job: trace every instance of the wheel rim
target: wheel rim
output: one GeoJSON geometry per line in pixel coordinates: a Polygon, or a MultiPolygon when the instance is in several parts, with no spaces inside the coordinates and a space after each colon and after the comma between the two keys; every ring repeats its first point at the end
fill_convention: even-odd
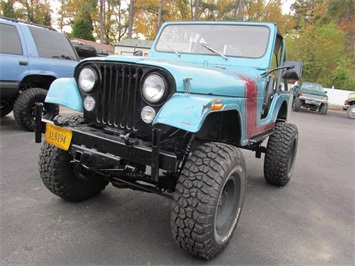
{"type": "Polygon", "coordinates": [[[220,236],[228,235],[234,227],[237,213],[239,208],[240,202],[240,198],[241,188],[240,179],[237,174],[233,174],[228,180],[225,184],[221,193],[218,201],[216,213],[215,224],[216,233],[220,236]]]}
{"type": "Polygon", "coordinates": [[[349,112],[348,112],[351,117],[355,117],[355,107],[350,106],[352,107],[349,108],[349,112]]]}

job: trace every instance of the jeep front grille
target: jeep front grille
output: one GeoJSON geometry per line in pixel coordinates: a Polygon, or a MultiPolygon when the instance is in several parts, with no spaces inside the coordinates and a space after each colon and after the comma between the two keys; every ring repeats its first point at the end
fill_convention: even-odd
{"type": "Polygon", "coordinates": [[[311,99],[318,100],[323,101],[321,100],[325,100],[328,98],[325,96],[312,94],[306,93],[304,93],[303,96],[311,99]]]}
{"type": "Polygon", "coordinates": [[[134,131],[138,130],[138,126],[141,97],[139,90],[139,84],[143,73],[142,69],[133,65],[106,63],[98,66],[101,76],[101,83],[99,86],[99,92],[97,96],[97,102],[98,104],[96,116],[97,123],[125,130],[134,131]]]}
{"type": "MultiPolygon", "coordinates": [[[[176,90],[174,78],[169,72],[159,67],[139,64],[116,61],[84,61],[76,68],[75,75],[77,83],[80,70],[88,66],[94,69],[98,72],[99,83],[89,95],[94,98],[96,104],[93,111],[88,111],[84,110],[84,117],[87,122],[102,128],[103,127],[112,132],[120,133],[130,133],[134,132],[141,137],[151,137],[152,125],[144,123],[141,118],[141,109],[150,103],[145,102],[141,94],[141,82],[145,75],[154,72],[159,73],[167,80],[168,93],[165,100],[168,100],[176,90]]],[[[152,106],[157,113],[164,102],[152,106]]],[[[81,91],[83,98],[85,98],[87,94],[81,91]]]]}

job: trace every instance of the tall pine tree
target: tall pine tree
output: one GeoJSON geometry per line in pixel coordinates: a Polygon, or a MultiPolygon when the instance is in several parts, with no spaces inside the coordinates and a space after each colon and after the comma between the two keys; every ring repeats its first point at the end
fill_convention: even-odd
{"type": "Polygon", "coordinates": [[[93,24],[91,14],[95,11],[96,5],[96,1],[91,0],[84,3],[77,14],[74,18],[74,22],[72,28],[72,32],[71,37],[81,38],[83,39],[95,41],[95,39],[93,35],[93,24]]]}

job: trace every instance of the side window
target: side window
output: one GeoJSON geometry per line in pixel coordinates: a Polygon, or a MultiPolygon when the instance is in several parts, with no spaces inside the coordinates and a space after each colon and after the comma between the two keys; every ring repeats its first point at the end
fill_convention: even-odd
{"type": "Polygon", "coordinates": [[[0,53],[9,54],[22,55],[23,53],[19,35],[15,26],[4,24],[0,24],[0,53]]]}
{"type": "Polygon", "coordinates": [[[57,58],[62,59],[73,60],[77,61],[77,56],[70,42],[66,36],[58,32],[53,30],[49,30],[37,27],[29,26],[30,31],[32,35],[38,51],[40,57],[51,58],[57,58]]]}

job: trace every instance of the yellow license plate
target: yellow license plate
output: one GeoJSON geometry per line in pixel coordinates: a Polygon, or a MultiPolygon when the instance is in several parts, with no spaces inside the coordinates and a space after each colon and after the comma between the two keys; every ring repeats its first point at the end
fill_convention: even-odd
{"type": "Polygon", "coordinates": [[[55,126],[51,124],[47,123],[46,125],[46,129],[45,138],[48,143],[53,145],[59,148],[64,150],[68,150],[71,142],[72,136],[72,131],[59,127],[55,126]]]}

